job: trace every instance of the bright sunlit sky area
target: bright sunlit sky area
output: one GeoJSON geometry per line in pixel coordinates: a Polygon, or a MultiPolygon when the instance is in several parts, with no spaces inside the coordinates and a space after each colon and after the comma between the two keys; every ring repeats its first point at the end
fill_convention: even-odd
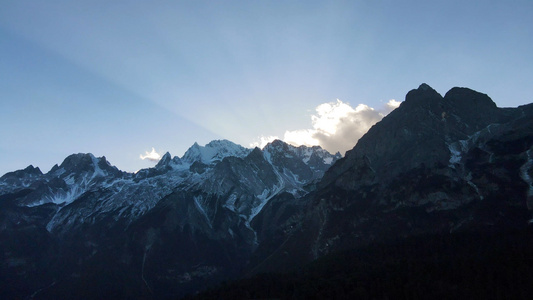
{"type": "Polygon", "coordinates": [[[407,92],[425,82],[443,95],[453,86],[464,86],[488,94],[498,106],[511,107],[533,102],[533,1],[184,1],[45,1],[5,0],[0,7],[0,175],[33,164],[45,172],[72,153],[92,153],[96,156],[104,156],[121,170],[132,171],[152,166],[155,162],[139,157],[154,149],[153,155],[169,152],[180,157],[195,142],[203,145],[214,139],[227,139],[246,147],[261,146],[275,137],[296,144],[319,144],[331,152],[350,150],[365,131],[403,101],[407,92]]]}

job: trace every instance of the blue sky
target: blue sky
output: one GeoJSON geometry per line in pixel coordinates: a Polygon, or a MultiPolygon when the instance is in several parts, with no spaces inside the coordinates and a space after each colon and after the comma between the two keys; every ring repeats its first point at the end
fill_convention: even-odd
{"type": "MultiPolygon", "coordinates": [[[[500,106],[510,107],[532,102],[533,86],[533,1],[149,1],[9,1],[3,1],[0,13],[0,174],[33,164],[46,171],[72,153],[88,152],[105,157],[122,170],[134,171],[154,164],[138,157],[154,147],[158,153],[170,152],[180,157],[195,141],[202,145],[214,139],[227,139],[248,147],[262,137],[284,137],[288,133],[317,131],[320,105],[329,103],[328,109],[350,106],[352,114],[373,108],[384,115],[389,99],[403,100],[408,91],[424,81],[443,94],[454,86],[465,86],[487,94],[500,106]],[[363,103],[367,109],[356,110],[363,103]]],[[[355,145],[358,136],[348,136],[344,142],[355,145]]]]}

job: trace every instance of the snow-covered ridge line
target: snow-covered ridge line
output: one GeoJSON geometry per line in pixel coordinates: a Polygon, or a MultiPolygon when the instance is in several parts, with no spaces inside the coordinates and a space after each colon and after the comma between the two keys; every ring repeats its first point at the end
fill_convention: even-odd
{"type": "MultiPolygon", "coordinates": [[[[199,191],[205,195],[215,195],[214,199],[235,214],[242,215],[247,222],[251,221],[273,197],[283,192],[298,194],[306,193],[303,187],[317,178],[339,157],[331,154],[319,147],[295,147],[280,141],[275,141],[262,149],[249,149],[225,140],[211,142],[204,146],[199,146],[196,142],[181,158],[172,156],[167,152],[156,166],[133,173],[123,172],[113,166],[103,157],[80,153],[68,156],[60,165],[55,165],[46,175],[33,167],[7,174],[0,179],[0,195],[26,189],[30,193],[17,200],[18,205],[29,207],[36,207],[47,204],[56,205],[57,211],[45,228],[50,231],[59,230],[82,223],[93,224],[98,217],[111,214],[115,220],[123,219],[129,224],[153,208],[165,197],[175,192],[192,192],[199,191]],[[232,177],[228,178],[228,172],[232,172],[232,177]],[[274,172],[274,178],[267,172],[274,172]],[[223,160],[230,157],[237,159],[223,160]]],[[[208,203],[208,199],[193,198],[193,203],[203,216],[215,216],[218,204],[208,203]]]]}
{"type": "Polygon", "coordinates": [[[231,156],[240,157],[244,157],[249,154],[252,150],[239,145],[234,143],[227,140],[216,140],[212,141],[204,146],[201,146],[195,143],[187,150],[181,159],[184,162],[191,164],[197,161],[206,164],[210,164],[221,160],[226,157],[231,156]]]}

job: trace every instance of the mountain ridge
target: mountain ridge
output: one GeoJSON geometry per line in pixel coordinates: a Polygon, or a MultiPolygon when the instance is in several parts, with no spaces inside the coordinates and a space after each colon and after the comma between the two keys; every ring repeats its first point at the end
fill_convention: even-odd
{"type": "Polygon", "coordinates": [[[14,297],[54,298],[67,292],[73,297],[86,293],[87,297],[171,298],[197,292],[201,288],[221,281],[267,271],[280,271],[297,268],[326,255],[371,244],[427,235],[450,235],[462,232],[501,232],[524,229],[530,221],[533,197],[533,104],[512,108],[498,108],[487,95],[465,88],[453,88],[442,96],[425,83],[408,92],[402,104],[370,129],[344,157],[331,154],[319,147],[293,146],[279,140],[273,141],[263,148],[248,149],[226,140],[213,141],[204,146],[194,143],[181,158],[167,152],[154,167],[131,173],[120,171],[103,157],[97,158],[90,154],[73,154],[45,174],[32,166],[0,176],[0,250],[4,263],[0,265],[0,293],[14,297]],[[117,281],[116,286],[109,286],[108,281],[117,281]]]}
{"type": "MultiPolygon", "coordinates": [[[[259,241],[251,222],[267,202],[283,193],[302,195],[338,157],[316,148],[294,147],[277,140],[268,150],[248,149],[228,141],[214,141],[203,147],[195,144],[180,158],[166,153],[154,167],[131,173],[124,172],[111,165],[105,158],[83,153],[70,155],[44,175],[38,168],[31,167],[6,174],[0,178],[0,205],[6,209],[0,215],[0,253],[8,263],[0,266],[0,272],[20,281],[21,290],[10,292],[18,297],[28,296],[59,281],[63,287],[92,278],[93,274],[83,269],[95,264],[105,266],[117,272],[142,270],[140,285],[135,288],[138,294],[149,295],[154,285],[162,284],[168,288],[177,283],[180,287],[177,295],[194,288],[201,282],[236,276],[259,241]],[[28,231],[39,240],[48,255],[42,255],[40,250],[11,237],[28,231]],[[52,267],[30,276],[26,271],[36,264],[46,264],[52,267]],[[174,276],[152,281],[147,278],[159,276],[170,271],[174,276]],[[162,258],[171,263],[167,266],[157,264],[162,258]],[[282,150],[277,154],[271,151],[279,146],[282,150]],[[20,246],[28,247],[26,251],[18,252],[20,246]],[[116,261],[108,261],[108,257],[113,257],[116,261]],[[176,238],[183,244],[175,244],[176,238]],[[296,155],[299,151],[307,155],[296,155]]],[[[10,286],[0,285],[0,291],[11,290],[10,286]]],[[[127,279],[136,283],[139,277],[127,279]]]]}

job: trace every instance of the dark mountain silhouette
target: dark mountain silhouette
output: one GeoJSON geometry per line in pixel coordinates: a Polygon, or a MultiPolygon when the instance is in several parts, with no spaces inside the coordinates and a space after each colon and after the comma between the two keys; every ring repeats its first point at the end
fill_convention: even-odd
{"type": "Polygon", "coordinates": [[[302,218],[278,241],[284,244],[269,249],[273,253],[255,267],[254,272],[277,270],[300,263],[305,263],[329,253],[378,242],[384,242],[404,237],[475,230],[486,232],[520,229],[526,227],[531,217],[530,207],[532,188],[533,104],[514,108],[498,108],[488,96],[465,88],[453,88],[443,97],[427,85],[423,83],[418,89],[410,91],[401,105],[369,130],[346,155],[326,172],[316,191],[304,197],[308,203],[302,218]]]}

